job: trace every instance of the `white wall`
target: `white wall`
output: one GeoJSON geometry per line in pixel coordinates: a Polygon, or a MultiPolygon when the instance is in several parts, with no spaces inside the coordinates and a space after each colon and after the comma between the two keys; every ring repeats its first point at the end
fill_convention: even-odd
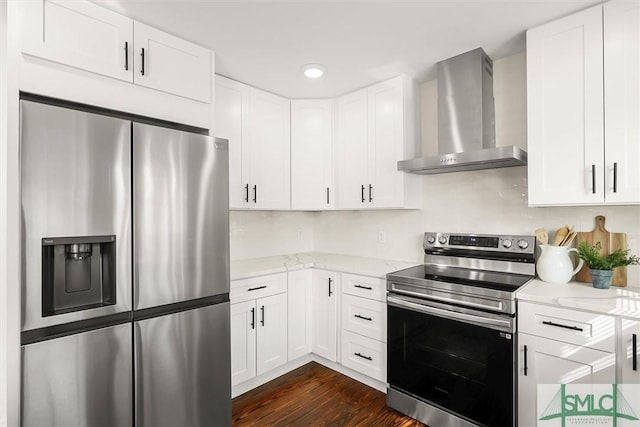
{"type": "MultiPolygon", "coordinates": [[[[606,215],[608,231],[627,233],[632,253],[640,254],[640,207],[575,207],[531,208],[527,207],[527,167],[508,168],[427,176],[423,176],[423,209],[411,211],[344,211],[313,213],[259,213],[251,212],[235,213],[232,230],[232,259],[283,253],[288,249],[302,251],[304,247],[312,247],[315,251],[422,262],[422,236],[425,231],[439,231],[514,234],[532,234],[536,228],[543,227],[554,230],[566,224],[575,226],[577,230],[588,231],[593,229],[595,215],[606,215]],[[308,218],[313,218],[312,232],[314,241],[295,241],[296,233],[295,228],[307,224],[308,218]],[[255,239],[247,234],[237,233],[242,229],[255,229],[255,239]],[[379,230],[386,234],[386,243],[380,243],[378,239],[379,230]]],[[[494,61],[494,91],[496,114],[496,145],[516,145],[526,150],[526,71],[525,54],[521,54],[494,61]]],[[[437,153],[437,84],[433,81],[422,84],[422,149],[425,154],[437,153]]],[[[630,285],[640,286],[640,267],[629,267],[628,273],[630,285]]]]}

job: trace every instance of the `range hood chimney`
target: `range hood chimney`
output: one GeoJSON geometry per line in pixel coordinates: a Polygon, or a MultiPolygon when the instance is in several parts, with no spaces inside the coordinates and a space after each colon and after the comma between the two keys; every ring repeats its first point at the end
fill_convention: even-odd
{"type": "Polygon", "coordinates": [[[481,47],[437,63],[438,86],[438,155],[402,161],[398,162],[398,170],[418,174],[433,174],[526,165],[527,153],[516,146],[495,147],[495,113],[493,91],[493,63],[481,47]]]}

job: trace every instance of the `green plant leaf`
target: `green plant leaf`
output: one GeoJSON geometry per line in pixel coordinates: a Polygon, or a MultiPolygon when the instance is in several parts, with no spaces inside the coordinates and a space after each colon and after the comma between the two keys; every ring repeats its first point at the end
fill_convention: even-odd
{"type": "Polygon", "coordinates": [[[609,254],[600,254],[602,247],[601,243],[598,241],[592,247],[586,242],[582,242],[578,248],[578,254],[580,258],[584,260],[587,265],[592,269],[605,270],[611,270],[617,267],[631,265],[640,265],[640,258],[635,255],[629,255],[629,249],[624,250],[622,249],[617,250],[609,254]]]}

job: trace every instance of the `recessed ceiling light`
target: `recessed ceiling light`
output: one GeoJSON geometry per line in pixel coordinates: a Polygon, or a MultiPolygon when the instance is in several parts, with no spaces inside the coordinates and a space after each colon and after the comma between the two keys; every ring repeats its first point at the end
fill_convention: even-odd
{"type": "Polygon", "coordinates": [[[302,67],[302,68],[304,75],[308,77],[313,79],[321,77],[326,73],[327,69],[323,65],[319,64],[307,64],[302,67]]]}

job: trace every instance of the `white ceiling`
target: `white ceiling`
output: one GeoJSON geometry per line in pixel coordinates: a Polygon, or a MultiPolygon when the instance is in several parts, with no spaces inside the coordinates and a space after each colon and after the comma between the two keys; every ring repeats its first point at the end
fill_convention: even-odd
{"type": "Polygon", "coordinates": [[[291,98],[316,98],[333,97],[399,74],[404,73],[422,82],[435,78],[435,62],[481,46],[495,60],[525,50],[525,30],[601,2],[597,0],[453,0],[445,1],[423,0],[404,1],[324,0],[271,1],[265,0],[208,1],[202,0],[93,0],[98,3],[143,22],[210,48],[216,52],[216,73],[291,98]],[[307,63],[321,63],[329,69],[323,79],[311,80],[302,75],[301,66],[307,63]]]}

